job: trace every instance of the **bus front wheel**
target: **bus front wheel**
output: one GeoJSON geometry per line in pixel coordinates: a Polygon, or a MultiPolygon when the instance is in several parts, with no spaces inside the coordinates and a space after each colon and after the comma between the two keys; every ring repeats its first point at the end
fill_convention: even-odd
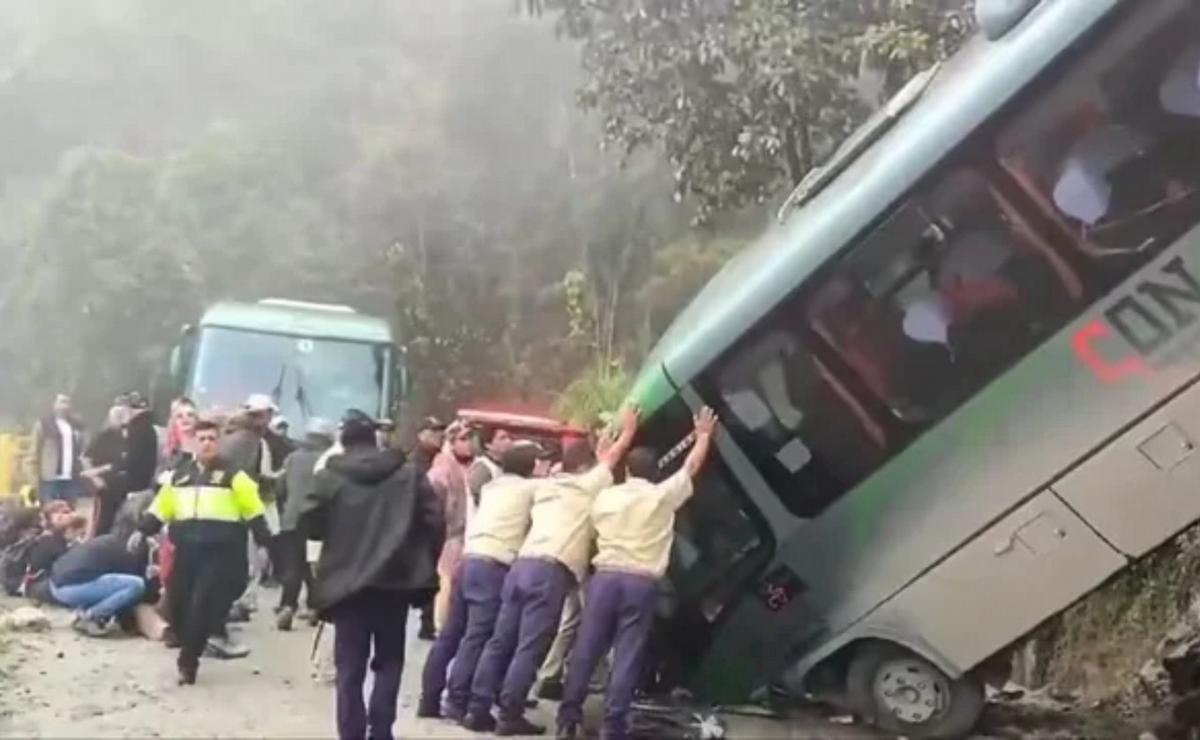
{"type": "Polygon", "coordinates": [[[847,676],[847,693],[852,708],[867,720],[884,731],[905,737],[938,740],[964,737],[975,726],[984,707],[983,685],[968,674],[953,680],[930,662],[899,646],[884,642],[872,642],[861,647],[852,657],[847,676]]]}

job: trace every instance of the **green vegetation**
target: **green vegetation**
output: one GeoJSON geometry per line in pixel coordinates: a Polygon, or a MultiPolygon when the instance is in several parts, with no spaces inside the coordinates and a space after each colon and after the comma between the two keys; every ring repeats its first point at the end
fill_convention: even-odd
{"type": "Polygon", "coordinates": [[[73,391],[92,419],[117,389],[146,385],[179,328],[214,300],[279,297],[341,302],[394,318],[410,349],[417,411],[489,399],[550,408],[556,401],[573,416],[621,388],[622,368],[634,369],[679,308],[727,258],[761,229],[770,205],[910,72],[958,43],[966,26],[965,1],[621,0],[617,2],[460,0],[338,4],[263,0],[17,0],[0,21],[0,174],[0,410],[28,419],[57,388],[73,391]]]}

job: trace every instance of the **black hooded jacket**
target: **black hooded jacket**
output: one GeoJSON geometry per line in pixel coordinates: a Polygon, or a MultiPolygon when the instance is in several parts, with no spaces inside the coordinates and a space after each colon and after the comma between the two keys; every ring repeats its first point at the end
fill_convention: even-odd
{"type": "Polygon", "coordinates": [[[444,539],[444,518],[439,501],[423,472],[414,464],[406,464],[402,453],[392,450],[380,451],[370,446],[348,448],[344,454],[330,458],[302,508],[299,524],[309,537],[324,542],[316,570],[314,606],[326,617],[330,609],[349,597],[368,589],[395,592],[417,605],[430,600],[438,589],[436,564],[444,539]]]}

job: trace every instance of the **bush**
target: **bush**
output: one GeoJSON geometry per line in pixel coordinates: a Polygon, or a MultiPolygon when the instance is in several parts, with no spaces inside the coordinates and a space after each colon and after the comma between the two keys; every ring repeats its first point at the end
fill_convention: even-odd
{"type": "Polygon", "coordinates": [[[619,362],[606,363],[596,362],[588,368],[560,394],[555,404],[555,413],[570,423],[590,427],[600,423],[607,423],[613,414],[620,406],[631,386],[632,379],[619,362]]]}

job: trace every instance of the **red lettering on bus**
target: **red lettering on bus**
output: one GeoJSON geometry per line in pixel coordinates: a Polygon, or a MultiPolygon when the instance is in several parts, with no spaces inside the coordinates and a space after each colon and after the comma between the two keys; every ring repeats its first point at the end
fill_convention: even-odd
{"type": "Polygon", "coordinates": [[[1150,367],[1138,356],[1130,356],[1115,362],[1106,361],[1093,346],[1094,342],[1109,337],[1112,333],[1109,327],[1100,320],[1095,320],[1078,330],[1072,338],[1072,345],[1077,355],[1099,380],[1105,383],[1115,383],[1132,376],[1150,374],[1150,367]]]}

